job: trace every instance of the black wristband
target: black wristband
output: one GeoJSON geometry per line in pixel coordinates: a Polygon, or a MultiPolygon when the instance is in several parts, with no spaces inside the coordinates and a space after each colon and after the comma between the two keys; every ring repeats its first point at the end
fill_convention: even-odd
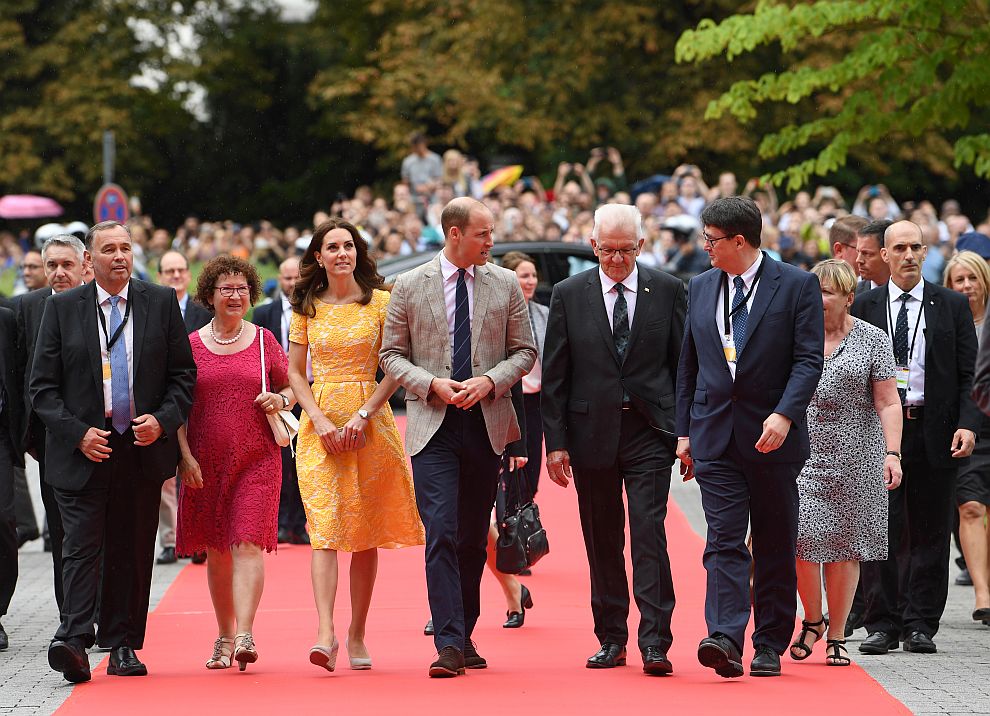
{"type": "Polygon", "coordinates": [[[898,460],[902,459],[902,456],[900,452],[891,450],[889,450],[885,452],[887,456],[893,456],[897,458],[898,460]]]}

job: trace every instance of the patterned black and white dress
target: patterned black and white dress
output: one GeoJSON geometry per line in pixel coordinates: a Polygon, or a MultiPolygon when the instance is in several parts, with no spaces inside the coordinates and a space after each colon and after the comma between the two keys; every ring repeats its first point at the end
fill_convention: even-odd
{"type": "Polygon", "coordinates": [[[825,361],[821,379],[807,410],[811,454],[798,478],[800,503],[797,545],[797,558],[811,562],[866,561],[887,559],[888,499],[883,477],[886,446],[873,397],[873,382],[894,378],[895,366],[890,338],[879,328],[854,317],[853,327],[825,361]]]}

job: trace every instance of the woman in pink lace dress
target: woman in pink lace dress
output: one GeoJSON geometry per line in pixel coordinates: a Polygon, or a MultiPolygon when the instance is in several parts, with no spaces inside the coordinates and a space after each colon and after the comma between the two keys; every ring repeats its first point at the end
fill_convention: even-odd
{"type": "Polygon", "coordinates": [[[288,384],[287,361],[278,341],[271,333],[244,320],[247,310],[260,296],[260,279],[251,264],[236,258],[222,255],[208,262],[199,278],[196,299],[215,313],[209,324],[189,336],[198,371],[194,402],[186,427],[179,431],[180,460],[178,470],[182,485],[179,507],[177,549],[182,555],[206,550],[208,580],[219,632],[207,669],[226,669],[236,659],[242,671],[259,657],[253,641],[253,624],[264,584],[263,551],[272,551],[277,546],[277,516],[281,479],[281,454],[265,416],[295,402],[288,384]],[[267,391],[261,392],[261,340],[264,340],[267,391]]]}

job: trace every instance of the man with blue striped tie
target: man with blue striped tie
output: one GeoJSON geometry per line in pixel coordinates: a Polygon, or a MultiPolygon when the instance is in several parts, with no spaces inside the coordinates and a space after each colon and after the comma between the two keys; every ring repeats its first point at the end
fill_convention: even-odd
{"type": "Polygon", "coordinates": [[[483,668],[487,665],[470,639],[480,611],[480,582],[485,563],[489,520],[495,497],[500,459],[506,444],[519,438],[520,431],[510,397],[510,387],[531,369],[537,356],[526,305],[515,273],[487,263],[493,242],[494,220],[488,208],[472,198],[458,198],[449,203],[440,215],[446,244],[436,259],[399,277],[393,290],[383,335],[380,365],[406,389],[407,413],[406,448],[411,457],[418,509],[426,530],[426,564],[427,584],[438,658],[429,669],[430,677],[448,677],[464,673],[464,668],[483,668]]]}
{"type": "Polygon", "coordinates": [[[65,530],[62,561],[64,593],[60,624],[48,651],[49,665],[73,683],[91,679],[85,649],[95,643],[94,614],[99,614],[99,646],[110,649],[108,675],[137,676],[148,672],[135,653],[143,647],[148,609],[161,484],[175,473],[178,456],[175,434],[190,409],[196,370],[174,289],[131,279],[132,251],[129,228],[113,221],[96,224],[86,236],[96,278],[92,283],[51,296],[47,301],[36,346],[29,387],[33,408],[47,428],[45,480],[53,487],[65,530]]]}

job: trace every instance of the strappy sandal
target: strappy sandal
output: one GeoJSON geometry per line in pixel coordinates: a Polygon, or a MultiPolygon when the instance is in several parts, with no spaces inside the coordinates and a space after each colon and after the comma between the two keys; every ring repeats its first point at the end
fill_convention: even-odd
{"type": "Polygon", "coordinates": [[[255,663],[258,659],[258,654],[254,642],[252,633],[240,633],[235,636],[235,646],[233,658],[238,662],[239,671],[245,671],[249,663],[255,663]]]}
{"type": "Polygon", "coordinates": [[[804,660],[811,656],[814,644],[823,637],[828,625],[827,619],[823,616],[819,621],[812,623],[802,619],[802,628],[799,636],[795,642],[790,645],[790,655],[793,660],[804,660]],[[809,647],[805,642],[805,637],[809,634],[814,634],[816,638],[809,647]],[[799,650],[800,655],[795,654],[795,649],[799,650]],[[820,632],[814,627],[822,627],[820,632]]]}
{"type": "Polygon", "coordinates": [[[206,668],[212,670],[225,669],[230,667],[234,641],[233,639],[221,636],[217,638],[214,644],[212,656],[206,663],[206,668]]]}
{"type": "Polygon", "coordinates": [[[826,644],[826,665],[831,666],[850,666],[851,662],[845,645],[846,639],[827,639],[826,644]]]}

